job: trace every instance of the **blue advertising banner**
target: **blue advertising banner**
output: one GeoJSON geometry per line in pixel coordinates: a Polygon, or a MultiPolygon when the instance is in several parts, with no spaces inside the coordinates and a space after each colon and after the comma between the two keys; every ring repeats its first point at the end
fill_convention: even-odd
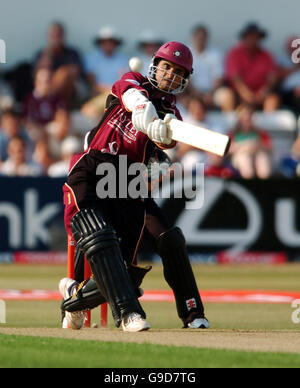
{"type": "MultiPolygon", "coordinates": [[[[222,251],[239,252],[243,251],[254,252],[285,252],[293,259],[300,257],[300,180],[274,179],[266,181],[223,180],[216,178],[205,178],[203,186],[198,188],[199,208],[191,208],[185,198],[176,198],[170,199],[162,197],[156,201],[163,209],[169,219],[183,230],[189,250],[197,259],[201,254],[208,257],[222,251]]],[[[29,251],[64,251],[66,247],[66,234],[63,222],[63,200],[62,189],[65,179],[37,178],[8,178],[0,177],[0,252],[2,261],[9,262],[12,252],[29,251]]]]}
{"type": "Polygon", "coordinates": [[[50,234],[51,228],[55,223],[63,228],[63,202],[62,187],[64,183],[64,179],[37,178],[12,178],[0,177],[0,184],[0,252],[47,250],[50,248],[51,242],[50,234]]]}

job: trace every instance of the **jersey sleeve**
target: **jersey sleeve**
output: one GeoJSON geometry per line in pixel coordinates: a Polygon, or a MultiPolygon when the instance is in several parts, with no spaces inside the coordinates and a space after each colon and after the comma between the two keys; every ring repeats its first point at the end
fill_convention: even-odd
{"type": "Polygon", "coordinates": [[[129,89],[133,88],[138,90],[143,93],[149,98],[148,92],[146,90],[142,85],[146,80],[140,73],[134,72],[129,72],[125,74],[124,74],[121,79],[114,84],[112,88],[112,94],[117,97],[120,101],[123,107],[124,107],[124,102],[123,104],[122,98],[123,94],[129,89]]]}

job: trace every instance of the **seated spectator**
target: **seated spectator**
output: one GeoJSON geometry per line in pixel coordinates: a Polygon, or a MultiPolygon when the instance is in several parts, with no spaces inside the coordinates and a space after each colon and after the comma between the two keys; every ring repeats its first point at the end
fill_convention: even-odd
{"type": "Polygon", "coordinates": [[[223,133],[224,129],[220,123],[215,122],[211,122],[208,115],[208,111],[207,107],[202,100],[193,97],[189,97],[186,106],[186,110],[182,112],[182,116],[184,121],[188,122],[195,125],[202,125],[215,131],[223,133]]]}
{"type": "Polygon", "coordinates": [[[122,44],[122,40],[112,27],[103,27],[95,40],[96,49],[85,57],[85,70],[91,89],[91,94],[96,97],[85,104],[82,109],[82,112],[88,116],[97,117],[103,115],[106,99],[112,86],[121,76],[123,74],[129,71],[129,57],[125,55],[118,50],[122,44]]]}
{"type": "Polygon", "coordinates": [[[16,136],[20,136],[25,141],[27,148],[28,153],[31,153],[33,145],[28,135],[24,129],[21,124],[21,117],[18,113],[13,110],[7,110],[2,113],[0,125],[0,161],[4,161],[8,158],[8,154],[7,149],[8,149],[8,145],[11,139],[16,136]]]}
{"type": "Polygon", "coordinates": [[[297,114],[300,110],[300,63],[293,63],[292,59],[293,51],[296,49],[292,46],[292,42],[300,37],[292,36],[287,39],[285,46],[285,53],[278,59],[279,65],[279,71],[281,84],[280,89],[282,100],[282,104],[288,108],[294,109],[297,114]]]}
{"type": "Polygon", "coordinates": [[[251,23],[244,28],[240,34],[240,42],[228,52],[226,60],[226,76],[229,83],[237,95],[237,104],[245,103],[253,105],[257,108],[266,111],[274,111],[279,107],[280,103],[279,95],[274,92],[274,88],[278,80],[277,67],[271,54],[261,46],[261,42],[267,35],[265,31],[261,29],[258,25],[251,23]]]}
{"type": "Polygon", "coordinates": [[[266,179],[270,177],[272,172],[271,152],[272,148],[271,139],[267,133],[262,130],[255,127],[253,121],[254,109],[250,106],[242,106],[238,112],[238,120],[235,128],[231,134],[232,143],[230,148],[231,162],[234,168],[238,170],[242,178],[247,179],[251,179],[256,177],[260,179],[266,179]]]}
{"type": "MultiPolygon", "coordinates": [[[[193,165],[198,162],[204,162],[205,158],[203,152],[183,143],[178,143],[176,149],[176,155],[171,159],[177,160],[181,162],[185,169],[189,170],[193,170],[193,165]]],[[[206,114],[206,110],[204,105],[199,99],[190,97],[186,105],[186,109],[185,113],[183,117],[183,121],[193,124],[198,124],[205,122],[206,114]]]]}
{"type": "Polygon", "coordinates": [[[300,177],[300,136],[299,134],[296,140],[295,140],[290,151],[290,154],[283,158],[283,159],[280,164],[279,168],[279,172],[284,176],[288,178],[299,177],[300,177]]]}
{"type": "Polygon", "coordinates": [[[26,127],[27,128],[32,139],[35,141],[45,136],[45,129],[48,124],[52,122],[56,122],[60,120],[66,120],[68,114],[66,102],[54,93],[51,86],[52,74],[50,70],[42,68],[35,73],[34,90],[25,100],[23,106],[23,115],[26,127]]]}
{"type": "Polygon", "coordinates": [[[39,167],[41,171],[41,175],[42,175],[46,176],[49,168],[52,165],[57,161],[51,156],[47,139],[46,140],[45,138],[40,140],[36,143],[35,148],[33,154],[33,160],[39,167]]]}
{"type": "Polygon", "coordinates": [[[208,109],[214,108],[216,105],[224,111],[230,111],[234,109],[234,94],[231,89],[222,87],[224,80],[224,66],[223,57],[221,53],[218,49],[214,48],[209,45],[209,33],[206,27],[202,25],[197,25],[192,32],[192,42],[193,46],[192,50],[194,59],[194,69],[189,88],[191,94],[195,97],[201,99],[208,109]],[[215,98],[215,94],[218,89],[223,90],[217,94],[218,98],[215,98]]]}
{"type": "Polygon", "coordinates": [[[204,123],[206,120],[207,109],[205,105],[200,99],[193,97],[190,96],[187,101],[186,104],[186,111],[182,114],[183,118],[183,120],[187,122],[192,124],[199,125],[200,123],[204,123]]]}
{"type": "Polygon", "coordinates": [[[52,85],[52,89],[54,93],[64,98],[69,102],[74,95],[76,88],[76,82],[81,74],[82,68],[81,60],[79,52],[73,48],[66,45],[65,38],[65,31],[64,27],[61,23],[55,22],[50,25],[48,31],[48,42],[46,47],[38,52],[34,61],[34,66],[35,70],[42,68],[47,68],[53,72],[52,85]]]}
{"type": "Polygon", "coordinates": [[[150,30],[145,30],[141,32],[138,42],[138,48],[137,57],[141,60],[143,64],[143,68],[140,72],[141,74],[146,75],[148,71],[149,65],[154,54],[162,45],[164,42],[154,31],[150,30]]]}
{"type": "MultiPolygon", "coordinates": [[[[204,103],[200,100],[196,98],[191,97],[187,105],[187,113],[183,117],[183,121],[196,125],[201,125],[203,126],[222,133],[222,128],[218,127],[214,127],[209,121],[207,114],[207,109],[204,103]]],[[[204,163],[206,160],[206,154],[200,150],[183,143],[178,143],[176,150],[176,159],[180,161],[183,165],[186,170],[192,170],[195,163],[204,163]]]]}
{"type": "Polygon", "coordinates": [[[15,102],[14,99],[13,92],[11,88],[8,83],[3,80],[0,72],[0,113],[6,110],[14,108],[13,107],[15,102]]]}
{"type": "Polygon", "coordinates": [[[33,88],[33,84],[32,75],[33,69],[31,64],[26,62],[22,62],[17,64],[4,73],[3,79],[5,83],[6,94],[8,91],[8,95],[13,102],[13,106],[14,106],[19,110],[25,97],[31,92],[33,88]]]}
{"type": "Polygon", "coordinates": [[[19,136],[15,136],[9,141],[8,148],[8,158],[5,162],[0,165],[0,175],[13,176],[39,176],[41,173],[40,168],[32,162],[27,162],[26,153],[26,144],[23,138],[19,136]]]}
{"type": "Polygon", "coordinates": [[[112,27],[105,27],[100,30],[98,35],[95,40],[96,48],[93,52],[87,55],[85,59],[85,70],[88,76],[94,95],[105,92],[110,91],[111,87],[120,77],[120,76],[130,69],[128,63],[129,58],[125,55],[119,52],[119,48],[122,44],[122,40],[117,33],[112,27]]]}
{"type": "Polygon", "coordinates": [[[62,143],[61,152],[61,156],[62,160],[55,163],[49,167],[48,172],[49,177],[65,177],[68,175],[71,161],[72,157],[76,154],[82,151],[82,143],[75,137],[67,137],[62,143]]]}
{"type": "Polygon", "coordinates": [[[55,120],[47,126],[47,134],[49,150],[51,156],[55,159],[60,159],[61,156],[62,142],[66,139],[70,132],[70,118],[61,111],[58,111],[56,115],[56,120],[55,120]]]}

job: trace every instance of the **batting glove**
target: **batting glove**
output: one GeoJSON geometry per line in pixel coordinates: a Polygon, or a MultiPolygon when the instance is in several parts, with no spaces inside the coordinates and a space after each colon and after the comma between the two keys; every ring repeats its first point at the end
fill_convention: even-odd
{"type": "Polygon", "coordinates": [[[147,128],[147,134],[149,138],[153,141],[157,143],[169,145],[172,141],[172,139],[169,134],[168,128],[166,124],[163,120],[159,119],[156,119],[156,120],[149,124],[147,128]]]}
{"type": "Polygon", "coordinates": [[[132,112],[132,122],[135,129],[144,133],[147,134],[148,128],[150,123],[159,118],[158,117],[155,107],[149,100],[144,102],[143,102],[136,105],[132,112]]]}
{"type": "Polygon", "coordinates": [[[177,119],[177,117],[173,114],[169,113],[167,114],[166,114],[164,118],[164,122],[167,124],[173,119],[177,119]]]}

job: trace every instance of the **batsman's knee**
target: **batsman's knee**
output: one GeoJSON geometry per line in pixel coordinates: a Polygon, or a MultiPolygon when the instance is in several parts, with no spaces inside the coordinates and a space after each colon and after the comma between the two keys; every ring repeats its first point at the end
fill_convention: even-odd
{"type": "Polygon", "coordinates": [[[179,248],[185,247],[186,242],[182,230],[178,227],[174,227],[165,232],[159,236],[156,242],[157,246],[158,254],[163,255],[171,251],[175,251],[179,248]]]}
{"type": "Polygon", "coordinates": [[[100,211],[96,209],[83,209],[73,216],[71,223],[72,232],[76,242],[77,247],[85,253],[88,259],[96,255],[102,250],[119,245],[118,238],[115,231],[111,225],[105,220],[100,211]]]}

